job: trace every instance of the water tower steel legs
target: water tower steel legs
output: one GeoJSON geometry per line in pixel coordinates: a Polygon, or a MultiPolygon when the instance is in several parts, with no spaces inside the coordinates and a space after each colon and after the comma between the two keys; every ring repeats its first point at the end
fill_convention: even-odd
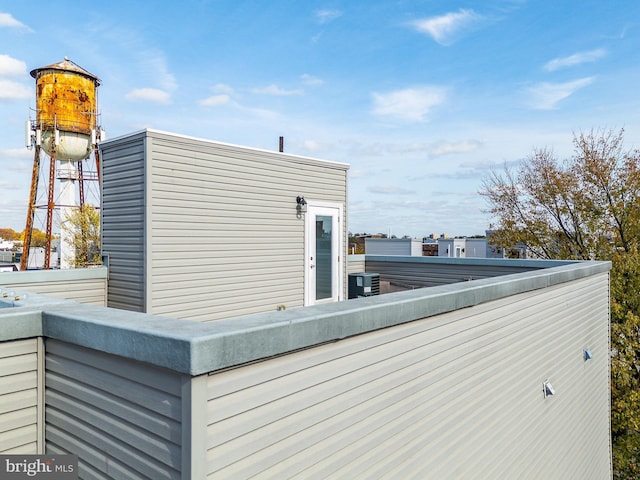
{"type": "MultiPolygon", "coordinates": [[[[23,252],[20,265],[20,270],[27,270],[29,266],[29,257],[32,243],[35,217],[37,209],[46,209],[45,245],[43,269],[51,269],[51,248],[53,237],[54,216],[56,216],[56,209],[60,211],[61,228],[68,215],[75,209],[85,205],[87,197],[87,180],[93,181],[97,180],[99,189],[100,175],[86,169],[83,160],[65,163],[67,169],[57,170],[58,163],[55,148],[48,157],[49,163],[49,175],[47,185],[39,185],[42,162],[42,147],[36,145],[35,150],[28,209],[25,229],[23,237],[23,252]],[[47,199],[46,204],[41,199],[38,205],[38,186],[47,188],[47,199]],[[60,190],[58,199],[55,198],[56,176],[60,176],[60,190]],[[75,190],[73,186],[77,180],[78,184],[79,205],[75,201],[75,190]]],[[[64,264],[65,250],[67,259],[71,257],[69,252],[76,250],[62,243],[68,238],[61,229],[59,258],[64,264]]],[[[93,151],[97,167],[99,170],[99,153],[97,147],[93,151]]],[[[87,252],[76,252],[83,257],[87,256],[87,252]]],[[[68,261],[63,268],[72,268],[68,261]]],[[[79,233],[84,237],[85,231],[79,233]]]]}
{"type": "Polygon", "coordinates": [[[37,191],[39,177],[40,163],[40,146],[36,146],[35,150],[33,167],[30,193],[27,216],[25,229],[23,239],[23,253],[22,253],[20,269],[23,270],[27,270],[28,266],[28,262],[33,230],[33,222],[35,214],[37,191]]]}
{"type": "Polygon", "coordinates": [[[44,269],[50,269],[52,231],[53,217],[55,206],[54,198],[55,184],[56,160],[56,151],[54,145],[51,148],[50,160],[49,177],[47,202],[46,233],[44,269]]]}
{"type": "Polygon", "coordinates": [[[98,185],[100,185],[101,178],[100,163],[99,150],[96,144],[94,151],[95,164],[97,176],[98,185]]]}
{"type": "Polygon", "coordinates": [[[81,210],[85,202],[84,179],[83,172],[82,161],[77,161],[77,175],[79,190],[79,206],[81,210]]]}

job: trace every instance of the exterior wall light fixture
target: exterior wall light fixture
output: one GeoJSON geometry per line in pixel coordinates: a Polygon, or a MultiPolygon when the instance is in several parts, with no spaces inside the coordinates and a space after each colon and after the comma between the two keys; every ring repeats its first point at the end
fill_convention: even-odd
{"type": "Polygon", "coordinates": [[[307,209],[307,201],[303,198],[305,197],[300,195],[296,197],[296,201],[297,205],[296,208],[298,213],[306,213],[307,209]]]}
{"type": "Polygon", "coordinates": [[[585,347],[583,351],[583,357],[585,361],[592,359],[592,353],[589,349],[585,347]]]}

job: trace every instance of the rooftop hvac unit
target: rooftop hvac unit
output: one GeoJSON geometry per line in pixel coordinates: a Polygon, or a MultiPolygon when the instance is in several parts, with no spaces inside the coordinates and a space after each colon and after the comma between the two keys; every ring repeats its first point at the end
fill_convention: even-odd
{"type": "Polygon", "coordinates": [[[351,299],[361,297],[366,297],[380,294],[380,278],[379,273],[366,273],[353,273],[349,275],[348,298],[351,299]]]}

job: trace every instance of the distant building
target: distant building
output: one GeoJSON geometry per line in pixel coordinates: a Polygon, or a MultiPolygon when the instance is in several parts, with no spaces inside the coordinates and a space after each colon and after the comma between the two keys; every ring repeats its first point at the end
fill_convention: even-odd
{"type": "Polygon", "coordinates": [[[466,258],[486,258],[486,242],[487,242],[486,238],[452,238],[450,239],[438,239],[438,256],[443,257],[466,258]]]}
{"type": "MultiPolygon", "coordinates": [[[[40,269],[44,267],[45,259],[45,247],[33,247],[30,251],[30,269],[40,269]]],[[[50,254],[50,264],[51,268],[59,268],[59,257],[58,250],[52,250],[50,254]]]]}
{"type": "Polygon", "coordinates": [[[422,247],[422,255],[425,256],[438,256],[438,245],[436,241],[431,241],[433,242],[423,242],[422,247]]]}
{"type": "Polygon", "coordinates": [[[0,250],[10,250],[14,248],[14,243],[13,241],[5,240],[4,239],[0,237],[0,250]]]}
{"type": "Polygon", "coordinates": [[[519,243],[510,247],[505,248],[501,246],[491,243],[491,236],[494,231],[492,230],[487,230],[486,233],[487,242],[486,247],[486,258],[499,258],[522,259],[528,258],[526,245],[519,243]]]}
{"type": "Polygon", "coordinates": [[[365,253],[369,255],[399,255],[422,256],[422,242],[418,239],[404,238],[400,239],[396,238],[365,238],[365,253]]]}

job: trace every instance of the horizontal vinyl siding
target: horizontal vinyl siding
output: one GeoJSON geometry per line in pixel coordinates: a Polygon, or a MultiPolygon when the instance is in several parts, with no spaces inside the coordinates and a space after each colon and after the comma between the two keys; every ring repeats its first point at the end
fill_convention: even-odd
{"type": "Polygon", "coordinates": [[[181,377],[175,374],[140,363],[49,339],[46,343],[46,439],[48,452],[71,453],[79,456],[81,478],[147,478],[151,479],[180,478],[181,462],[181,377]]]}
{"type": "Polygon", "coordinates": [[[395,284],[417,288],[444,285],[459,282],[499,276],[530,271],[535,269],[519,266],[493,265],[455,264],[439,264],[379,261],[366,260],[366,272],[380,273],[380,279],[395,284]]]}
{"type": "Polygon", "coordinates": [[[304,216],[297,217],[295,196],[302,195],[309,200],[321,200],[346,203],[346,167],[274,153],[265,152],[150,132],[152,149],[153,168],[151,223],[152,249],[149,256],[152,275],[151,297],[152,313],[203,321],[274,310],[283,303],[286,307],[302,306],[304,298],[304,216]]]}
{"type": "Polygon", "coordinates": [[[409,240],[380,240],[365,238],[365,254],[372,255],[403,255],[405,256],[412,255],[413,243],[409,240]]]}
{"type": "Polygon", "coordinates": [[[347,263],[347,274],[365,272],[366,265],[365,260],[365,255],[349,255],[347,263]]]}
{"type": "MultiPolygon", "coordinates": [[[[21,282],[3,283],[3,285],[10,286],[17,291],[25,291],[55,297],[73,300],[80,303],[101,306],[106,306],[107,278],[96,278],[98,279],[68,280],[63,280],[59,281],[53,280],[46,282],[21,282]]],[[[0,278],[1,281],[5,278],[0,278]]]]}
{"type": "Polygon", "coordinates": [[[102,146],[102,250],[104,255],[108,256],[109,266],[108,307],[144,312],[144,265],[145,251],[144,239],[145,203],[144,179],[145,171],[145,136],[140,134],[115,143],[107,143],[102,146]]]}
{"type": "Polygon", "coordinates": [[[37,338],[7,342],[0,342],[0,454],[38,454],[38,448],[38,357],[37,338]]]}
{"type": "Polygon", "coordinates": [[[610,478],[608,342],[608,274],[601,274],[581,280],[530,292],[355,337],[210,376],[208,383],[208,478],[318,478],[443,478],[594,479],[610,478]],[[557,394],[545,399],[541,387],[548,378],[557,394]],[[582,355],[584,346],[591,348],[593,359],[585,362],[582,355]]]}

